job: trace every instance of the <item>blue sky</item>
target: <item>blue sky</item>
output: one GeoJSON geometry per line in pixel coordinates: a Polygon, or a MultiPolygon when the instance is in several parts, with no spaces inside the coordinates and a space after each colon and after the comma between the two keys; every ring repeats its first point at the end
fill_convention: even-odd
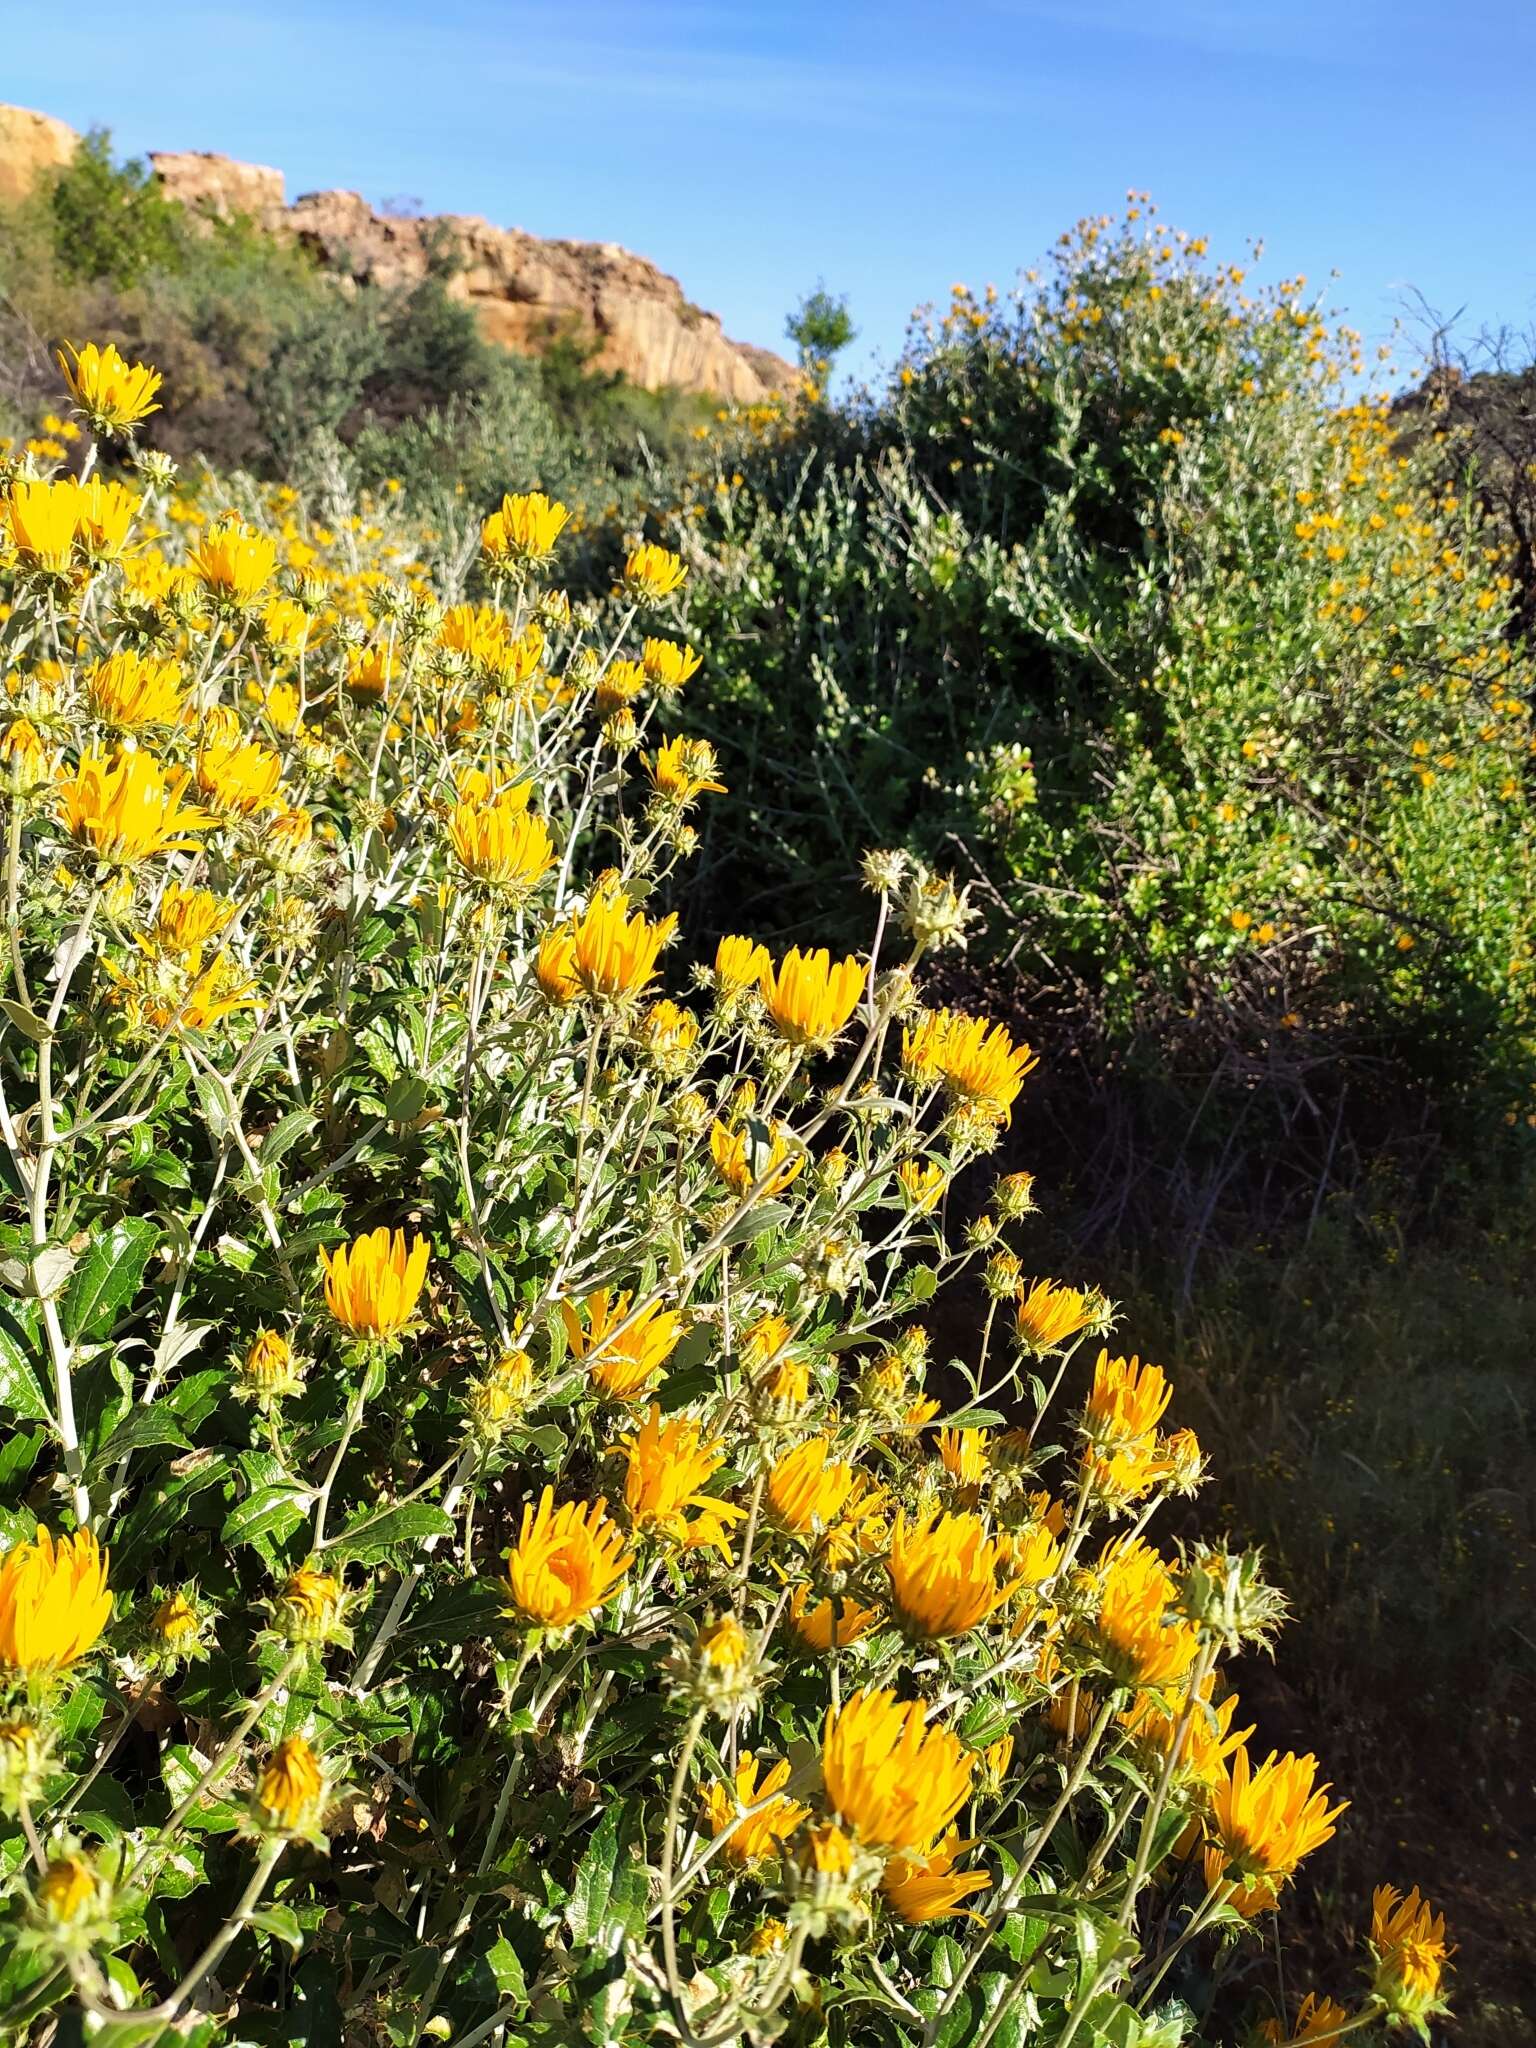
{"type": "Polygon", "coordinates": [[[1492,0],[1458,15],[1438,0],[1303,0],[1283,8],[1226,0],[738,0],[586,0],[264,0],[160,0],[128,30],[120,0],[74,0],[68,8],[1,0],[0,98],[112,129],[119,149],[206,148],[283,168],[290,193],[337,185],[555,235],[620,242],[658,261],[743,339],[778,345],[787,308],[820,278],[848,297],[860,331],[850,367],[895,357],[909,311],[960,281],[1008,286],[1080,214],[1116,209],[1129,185],[1149,188],[1169,223],[1211,235],[1214,254],[1240,258],[1251,236],[1265,238],[1264,278],[1301,271],[1324,284],[1372,340],[1386,339],[1410,287],[1466,326],[1536,326],[1536,132],[1528,102],[1536,65],[1536,8],[1527,0],[1492,0]]]}

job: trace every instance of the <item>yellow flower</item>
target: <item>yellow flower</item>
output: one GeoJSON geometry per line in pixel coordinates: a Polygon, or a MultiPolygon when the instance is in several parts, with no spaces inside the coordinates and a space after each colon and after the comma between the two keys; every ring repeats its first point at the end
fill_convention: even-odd
{"type": "Polygon", "coordinates": [[[911,1206],[920,1213],[930,1213],[936,1208],[947,1184],[945,1169],[935,1161],[923,1164],[908,1158],[897,1167],[897,1180],[911,1206]]]}
{"type": "Polygon", "coordinates": [[[163,381],[160,373],[143,364],[128,364],[112,344],[103,349],[90,342],[81,350],[68,344],[56,354],[59,367],[77,405],[98,435],[121,434],[160,408],[154,398],[163,381]]]}
{"type": "Polygon", "coordinates": [[[112,1597],[107,1587],[108,1557],[89,1530],[81,1530],[57,1539],[40,1524],[32,1541],[14,1545],[0,1560],[0,1666],[34,1681],[70,1668],[96,1645],[111,1613],[112,1597]]]}
{"type": "Polygon", "coordinates": [[[828,1711],[823,1740],[823,1770],[827,1799],[834,1813],[868,1845],[896,1852],[924,1852],[948,1829],[969,1795],[976,1759],[950,1730],[927,1725],[922,1702],[900,1703],[892,1691],[859,1691],[839,1710],[828,1711]]]}
{"type": "Polygon", "coordinates": [[[924,1085],[940,1078],[954,1097],[989,1120],[1007,1121],[1025,1077],[1039,1062],[1028,1045],[1015,1045],[1006,1026],[946,1009],[924,1015],[915,1027],[904,1029],[902,1063],[912,1080],[924,1085]]]}
{"type": "Polygon", "coordinates": [[[158,1605],[150,1622],[151,1630],[160,1645],[174,1651],[183,1646],[199,1632],[200,1620],[196,1605],[184,1592],[178,1591],[171,1594],[158,1605]]]}
{"type": "Polygon", "coordinates": [[[1166,1708],[1152,1692],[1139,1692],[1130,1709],[1118,1718],[1133,1740],[1164,1758],[1170,1755],[1181,1724],[1184,1728],[1177,1771],[1179,1778],[1209,1788],[1222,1777],[1227,1759],[1254,1733],[1253,1726],[1233,1732],[1231,1725],[1238,1709],[1238,1695],[1230,1693],[1218,1708],[1211,1705],[1214,1674],[1208,1674],[1191,1709],[1186,1715],[1183,1689],[1172,1694],[1173,1706],[1166,1708]]]}
{"type": "Polygon", "coordinates": [[[1305,2044],[1330,2040],[1345,2028],[1351,2017],[1347,2009],[1330,1998],[1310,1992],[1301,2000],[1294,2029],[1287,2033],[1281,2020],[1271,2020],[1261,2022],[1260,2037],[1275,2048],[1305,2048],[1305,2044]]]}
{"type": "Polygon", "coordinates": [[[790,1620],[800,1640],[808,1649],[824,1653],[835,1647],[847,1647],[867,1634],[880,1618],[878,1609],[863,1605],[850,1597],[821,1599],[814,1607],[809,1604],[809,1588],[798,1584],[791,1594],[789,1609],[790,1620]]]}
{"type": "Polygon", "coordinates": [[[554,848],[544,819],[526,810],[526,798],[513,793],[489,804],[462,802],[454,806],[448,817],[448,834],[456,856],[468,874],[492,888],[523,894],[554,864],[554,848]]]}
{"type": "Polygon", "coordinates": [[[641,663],[629,658],[619,658],[612,661],[595,680],[595,705],[600,716],[607,718],[630,707],[644,689],[646,678],[641,663]]]}
{"type": "Polygon", "coordinates": [[[652,1004],[638,1024],[636,1036],[661,1069],[675,1077],[686,1070],[699,1033],[698,1020],[693,1014],[668,998],[652,1004]]]}
{"type": "Polygon", "coordinates": [[[642,601],[659,602],[677,590],[685,580],[687,572],[679,557],[673,552],[653,543],[643,543],[629,552],[625,563],[623,581],[628,593],[642,601]]]}
{"type": "Polygon", "coordinates": [[[708,742],[679,735],[662,745],[654,756],[645,758],[646,771],[659,798],[681,810],[706,793],[724,793],[727,786],[715,779],[718,767],[713,747],[708,742]]]}
{"type": "Polygon", "coordinates": [[[301,1393],[303,1387],[305,1364],[295,1356],[287,1339],[277,1331],[260,1329],[239,1362],[240,1398],[267,1404],[301,1393]]]}
{"type": "Polygon", "coordinates": [[[609,1400],[631,1403],[642,1395],[676,1347],[682,1335],[681,1317],[654,1301],[638,1312],[626,1328],[621,1328],[629,1319],[633,1294],[627,1290],[614,1295],[607,1287],[599,1289],[585,1299],[586,1324],[574,1303],[561,1303],[561,1314],[573,1356],[588,1360],[596,1386],[609,1400]]]}
{"type": "Polygon", "coordinates": [[[7,790],[14,794],[32,794],[46,786],[53,777],[53,754],[30,719],[22,717],[11,722],[0,735],[0,779],[7,790]]]}
{"type": "Polygon", "coordinates": [[[1090,1630],[1092,1646],[1117,1685],[1166,1686],[1180,1678],[1191,1668],[1198,1646],[1198,1629],[1170,1612],[1176,1590],[1166,1565],[1152,1548],[1140,1539],[1108,1545],[1100,1561],[1100,1606],[1090,1630]]]}
{"type": "Polygon", "coordinates": [[[1020,1344],[1041,1354],[1057,1349],[1080,1330],[1101,1321],[1105,1311],[1104,1299],[1095,1292],[1084,1292],[1045,1279],[1033,1283],[1026,1293],[1021,1287],[1016,1314],[1016,1329],[1020,1344]]]}
{"type": "Polygon", "coordinates": [[[946,1428],[939,1433],[938,1446],[940,1459],[949,1475],[963,1485],[977,1486],[988,1470],[990,1430],[946,1428]]]}
{"type": "Polygon", "coordinates": [[[782,1126],[776,1120],[771,1127],[752,1120],[732,1131],[716,1119],[710,1133],[711,1156],[720,1175],[737,1195],[744,1195],[762,1180],[762,1193],[774,1196],[786,1189],[803,1169],[807,1155],[801,1150],[792,1154],[782,1126]]]}
{"type": "Polygon", "coordinates": [[[335,1638],[344,1603],[344,1594],[340,1580],[334,1575],[307,1565],[293,1571],[285,1581],[274,1603],[274,1613],[280,1631],[290,1642],[316,1644],[335,1638]]]}
{"type": "Polygon", "coordinates": [[[1059,1531],[1054,1531],[1045,1520],[1037,1520],[1011,1534],[1011,1570],[1016,1580],[1023,1586],[1030,1587],[1041,1585],[1055,1576],[1060,1566],[1063,1552],[1059,1531]]]}
{"type": "Polygon", "coordinates": [[[781,1795],[790,1775],[790,1765],[782,1760],[765,1769],[750,1751],[739,1757],[732,1784],[712,1782],[703,1789],[702,1816],[714,1839],[728,1834],[722,1854],[739,1869],[777,1854],[780,1844],[799,1828],[810,1809],[781,1795]]]}
{"type": "Polygon", "coordinates": [[[280,755],[256,742],[243,740],[237,721],[228,714],[209,718],[194,762],[198,789],[213,811],[224,818],[248,817],[261,810],[277,808],[283,763],[280,755]]]}
{"type": "Polygon", "coordinates": [[[1392,2014],[1421,2023],[1432,2014],[1446,2009],[1441,1994],[1446,1961],[1453,1950],[1446,1944],[1444,1916],[1436,1915],[1415,1886],[1406,1897],[1388,1883],[1374,1889],[1371,1940],[1375,1964],[1373,1989],[1392,2014]]]}
{"type": "Polygon", "coordinates": [[[105,865],[126,868],[164,852],[193,850],[197,842],[191,835],[208,830],[211,821],[205,812],[180,800],[189,778],[185,769],[168,779],[161,765],[146,752],[118,753],[111,761],[96,753],[85,756],[73,773],[61,777],[55,788],[62,822],[70,835],[105,865]]]}
{"type": "Polygon", "coordinates": [[[701,663],[701,657],[688,643],[681,646],[663,639],[647,637],[643,643],[642,664],[647,679],[662,697],[673,697],[697,671],[701,663]]]}
{"type": "Polygon", "coordinates": [[[545,933],[540,941],[535,960],[534,971],[540,990],[550,1003],[562,1007],[574,1001],[581,994],[581,985],[575,974],[575,943],[569,930],[563,927],[545,933]]]}
{"type": "Polygon", "coordinates": [[[121,554],[141,502],[140,497],[121,482],[104,482],[98,473],[80,490],[77,505],[78,538],[88,558],[97,561],[114,560],[121,554]]]}
{"type": "Polygon", "coordinates": [[[37,1887],[37,1905],[40,1916],[54,1928],[78,1927],[81,1922],[90,1919],[102,1896],[102,1880],[88,1860],[76,1854],[65,1854],[51,1859],[37,1887]]]}
{"type": "Polygon", "coordinates": [[[276,560],[276,542],[270,536],[252,531],[235,520],[211,527],[188,557],[189,565],[212,596],[235,609],[253,604],[272,577],[276,560]]]}
{"type": "Polygon", "coordinates": [[[758,983],[763,974],[771,971],[771,962],[766,947],[748,938],[736,935],[727,935],[718,941],[714,965],[716,986],[723,993],[737,993],[758,983]]]}
{"type": "Polygon", "coordinates": [[[492,562],[537,563],[551,556],[557,539],[571,516],[566,506],[540,492],[505,495],[500,508],[486,519],[482,527],[482,547],[492,562]]]}
{"type": "Polygon", "coordinates": [[[623,895],[596,894],[571,930],[572,954],[571,971],[588,995],[607,1001],[620,1001],[638,994],[653,977],[658,955],[676,928],[675,912],[653,923],[638,912],[631,918],[623,895]]]}
{"type": "Polygon", "coordinates": [[[619,1450],[626,1458],[625,1503],[635,1531],[655,1534],[690,1548],[698,1548],[700,1535],[726,1549],[725,1524],[741,1518],[745,1511],[703,1491],[710,1478],[725,1462],[725,1450],[717,1440],[706,1437],[700,1422],[680,1416],[663,1425],[659,1407],[653,1403],[641,1428],[620,1440],[619,1450]],[[690,1520],[688,1510],[698,1511],[698,1519],[690,1520]]]}
{"type": "Polygon", "coordinates": [[[956,1872],[953,1867],[957,1857],[975,1845],[961,1839],[953,1828],[924,1855],[897,1855],[889,1861],[881,1881],[880,1890],[901,1919],[911,1924],[921,1924],[963,1911],[961,1901],[988,1887],[992,1879],[984,1871],[956,1872]]]}
{"type": "Polygon", "coordinates": [[[226,929],[236,914],[236,906],[204,889],[187,887],[171,881],[162,893],[153,922],[141,942],[150,953],[179,955],[195,952],[226,929]]]}
{"type": "Polygon", "coordinates": [[[1100,1350],[1083,1419],[1085,1430],[1096,1443],[1106,1448],[1130,1446],[1149,1436],[1163,1416],[1173,1392],[1160,1368],[1152,1365],[1142,1367],[1138,1358],[1111,1358],[1106,1348],[1100,1350]]]}
{"type": "Polygon", "coordinates": [[[606,1500],[567,1503],[555,1508],[552,1488],[545,1486],[536,1511],[531,1503],[525,1504],[518,1542],[507,1555],[506,1576],[513,1609],[527,1624],[561,1630],[589,1617],[601,1606],[632,1563],[622,1532],[606,1513],[606,1500]]]}
{"type": "Polygon", "coordinates": [[[851,955],[834,965],[826,948],[806,953],[793,947],[776,970],[770,965],[762,967],[759,984],[767,1013],[781,1037],[793,1044],[827,1049],[847,1025],[865,990],[868,969],[851,955]]]}
{"type": "Polygon", "coordinates": [[[430,1255],[429,1240],[418,1234],[408,1248],[405,1232],[381,1226],[345,1246],[319,1252],[325,1275],[325,1303],[334,1320],[355,1337],[381,1342],[399,1334],[411,1320],[425,1281],[430,1255]]]}
{"type": "Polygon", "coordinates": [[[971,1513],[931,1512],[909,1521],[904,1511],[896,1517],[888,1563],[895,1612],[913,1633],[930,1641],[962,1634],[980,1625],[1010,1597],[1018,1583],[1008,1575],[1010,1545],[993,1536],[982,1518],[971,1513]]]}
{"type": "Polygon", "coordinates": [[[137,732],[150,726],[176,724],[182,709],[180,666],[174,661],[155,659],[124,650],[114,654],[94,667],[86,679],[85,692],[91,715],[117,730],[137,732]]]}
{"type": "Polygon", "coordinates": [[[316,1827],[325,1794],[325,1778],[318,1758],[303,1734],[292,1734],[277,1745],[260,1774],[252,1797],[252,1814],[259,1824],[276,1832],[306,1834],[316,1827]]]}
{"type": "Polygon", "coordinates": [[[766,1493],[769,1512],[779,1527],[789,1533],[804,1536],[829,1528],[838,1520],[854,1492],[859,1475],[851,1464],[832,1458],[829,1439],[820,1436],[811,1438],[782,1455],[769,1470],[766,1493]]]}
{"type": "Polygon", "coordinates": [[[1289,1878],[1304,1857],[1334,1836],[1334,1821],[1345,1809],[1344,1803],[1329,1808],[1326,1797],[1331,1786],[1314,1789],[1318,1765],[1313,1755],[1272,1754],[1254,1771],[1246,1747],[1238,1749],[1211,1792],[1211,1822],[1229,1877],[1244,1881],[1289,1878]]]}
{"type": "Polygon", "coordinates": [[[63,575],[71,566],[79,524],[81,492],[78,485],[71,477],[50,482],[15,481],[0,508],[22,566],[48,574],[63,575]]]}

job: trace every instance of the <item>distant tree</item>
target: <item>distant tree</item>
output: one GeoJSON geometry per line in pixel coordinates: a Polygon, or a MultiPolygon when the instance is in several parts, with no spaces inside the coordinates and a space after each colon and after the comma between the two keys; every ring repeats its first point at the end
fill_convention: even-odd
{"type": "Polygon", "coordinates": [[[833,296],[819,279],[816,288],[802,299],[786,321],[786,334],[796,347],[801,367],[805,374],[818,380],[824,379],[837,355],[852,342],[857,332],[848,310],[846,298],[833,296]]]}
{"type": "Polygon", "coordinates": [[[183,266],[186,242],[184,209],[164,196],[153,173],[138,158],[114,165],[109,132],[99,128],[84,136],[48,196],[56,252],[66,273],[80,280],[108,281],[122,290],[154,271],[175,271],[183,266]]]}

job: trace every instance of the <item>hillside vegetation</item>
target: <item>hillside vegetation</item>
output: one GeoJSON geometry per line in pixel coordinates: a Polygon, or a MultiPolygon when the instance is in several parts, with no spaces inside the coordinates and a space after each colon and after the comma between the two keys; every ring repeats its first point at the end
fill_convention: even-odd
{"type": "Polygon", "coordinates": [[[1528,1968],[1521,1733],[1536,1700],[1530,1628],[1536,971],[1528,546],[1505,380],[1492,418],[1448,379],[1405,414],[1303,280],[1263,290],[1149,209],[1082,225],[1015,298],[957,288],[877,392],[825,396],[846,313],[823,289],[800,310],[808,387],[794,403],[721,413],[592,377],[572,350],[535,364],[487,349],[442,283],[350,295],[247,225],[193,222],[99,140],[0,227],[0,357],[7,379],[4,758],[10,855],[3,1221],[19,1305],[0,1330],[15,1437],[1,1456],[0,1673],[13,1679],[11,1913],[25,1937],[0,1980],[13,2022],[71,2001],[195,2036],[283,2040],[296,2004],[359,2040],[689,2039],[741,2021],[806,2042],[1152,2044],[1439,2031],[1446,1931],[1372,1886],[1425,1884],[1453,1922],[1463,2039],[1518,2041],[1528,1968]],[[90,335],[165,373],[135,417],[126,366],[64,394],[52,350],[90,335]],[[12,1618],[47,1596],[72,1618],[44,1658],[12,1618]],[[899,1824],[888,1803],[913,1772],[958,1796],[899,1824]],[[1265,1837],[1246,1773],[1277,1749],[1265,1837]],[[79,1526],[112,1545],[106,1597],[79,1526]]]}

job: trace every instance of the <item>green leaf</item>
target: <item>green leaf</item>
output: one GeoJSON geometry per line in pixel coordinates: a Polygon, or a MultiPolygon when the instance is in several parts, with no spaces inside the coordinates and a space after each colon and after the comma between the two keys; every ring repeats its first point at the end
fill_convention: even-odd
{"type": "Polygon", "coordinates": [[[182,1450],[191,1450],[191,1445],[165,1403],[135,1406],[115,1427],[97,1455],[95,1462],[98,1467],[107,1465],[134,1450],[169,1445],[182,1450]]]}
{"type": "Polygon", "coordinates": [[[408,1503],[393,1508],[365,1510],[354,1518],[325,1548],[336,1557],[375,1560],[394,1546],[419,1543],[430,1537],[441,1537],[452,1533],[454,1525],[450,1517],[438,1507],[425,1503],[408,1503]]]}
{"type": "Polygon", "coordinates": [[[423,1644],[463,1641],[487,1636],[495,1630],[506,1612],[506,1592],[494,1581],[478,1580],[453,1584],[434,1596],[421,1611],[400,1627],[396,1641],[423,1644]]]}
{"type": "Polygon", "coordinates": [[[498,1937],[485,1956],[486,1963],[491,1972],[501,1999],[505,2002],[516,2001],[523,2005],[527,2003],[527,1986],[522,1964],[515,1950],[503,1935],[498,1937]]]}
{"type": "Polygon", "coordinates": [[[247,1916],[247,1925],[285,1944],[294,1955],[304,1947],[305,1935],[294,1909],[284,1904],[273,1903],[250,1912],[247,1916]]]}
{"type": "Polygon", "coordinates": [[[18,1319],[8,1311],[0,1309],[0,1412],[16,1420],[49,1421],[49,1413],[39,1377],[32,1364],[32,1348],[18,1319]]]}
{"type": "Polygon", "coordinates": [[[576,1948],[607,1950],[626,1935],[636,1933],[643,1922],[647,1893],[644,1870],[627,1842],[626,1809],[611,1805],[605,1812],[575,1874],[565,1915],[576,1948]]]}
{"type": "Polygon", "coordinates": [[[311,1491],[282,1484],[261,1486],[231,1510],[221,1530],[222,1540],[228,1544],[259,1544],[265,1537],[281,1542],[302,1523],[313,1496],[311,1491]]]}
{"type": "Polygon", "coordinates": [[[163,1232],[160,1224],[138,1217],[123,1219],[98,1236],[72,1276],[63,1301],[62,1316],[67,1335],[74,1342],[110,1335],[119,1315],[139,1289],[144,1269],[163,1232]]]}

